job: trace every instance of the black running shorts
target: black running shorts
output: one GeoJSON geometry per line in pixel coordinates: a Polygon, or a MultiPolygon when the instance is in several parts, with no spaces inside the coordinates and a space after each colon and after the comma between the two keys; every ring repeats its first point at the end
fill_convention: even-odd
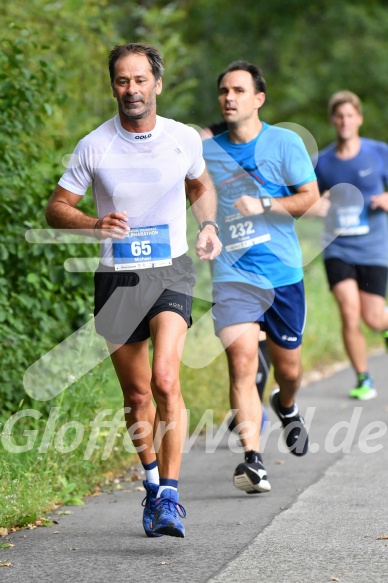
{"type": "Polygon", "coordinates": [[[326,273],[330,289],[342,281],[348,279],[352,279],[356,280],[359,290],[381,296],[386,298],[387,284],[388,268],[384,266],[375,266],[351,264],[345,262],[337,258],[330,258],[325,260],[325,265],[326,273]]]}
{"type": "Polygon", "coordinates": [[[95,287],[95,325],[97,333],[114,344],[124,344],[142,341],[150,337],[149,321],[160,312],[169,311],[175,312],[183,317],[189,328],[191,324],[192,295],[195,282],[195,273],[192,261],[188,256],[184,255],[172,260],[172,265],[168,266],[134,271],[116,271],[112,268],[100,264],[94,275],[95,287]]]}

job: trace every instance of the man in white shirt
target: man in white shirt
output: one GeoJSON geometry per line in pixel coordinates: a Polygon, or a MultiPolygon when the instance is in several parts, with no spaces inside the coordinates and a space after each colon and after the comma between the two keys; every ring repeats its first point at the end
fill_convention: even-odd
{"type": "Polygon", "coordinates": [[[203,159],[201,139],[193,129],[177,122],[156,115],[156,98],[162,91],[163,62],[159,52],[150,45],[137,43],[114,47],[109,56],[109,67],[112,90],[118,105],[118,116],[106,122],[80,141],[75,150],[69,166],[60,180],[47,206],[46,217],[49,225],[56,228],[84,230],[95,235],[101,242],[100,264],[95,274],[95,322],[97,332],[105,337],[123,393],[127,427],[146,473],[143,524],[146,534],[151,537],[166,535],[184,537],[185,530],[180,518],[186,515],[184,509],[178,502],[178,482],[183,442],[186,431],[186,419],[179,378],[180,360],[184,337],[191,321],[192,289],[196,281],[191,259],[186,256],[186,192],[200,227],[196,248],[197,255],[204,260],[213,260],[221,251],[216,219],[216,196],[203,159]],[[97,216],[89,216],[75,208],[91,183],[97,216]],[[153,345],[153,362],[150,366],[148,344],[149,337],[153,345]]]}

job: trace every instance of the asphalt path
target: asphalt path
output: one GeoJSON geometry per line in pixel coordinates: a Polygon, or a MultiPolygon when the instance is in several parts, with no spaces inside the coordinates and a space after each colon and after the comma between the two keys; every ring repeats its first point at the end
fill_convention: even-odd
{"type": "Polygon", "coordinates": [[[186,444],[180,480],[180,500],[186,509],[186,538],[163,537],[152,539],[145,537],[141,523],[143,491],[140,480],[132,481],[133,471],[118,486],[120,490],[87,499],[85,506],[62,508],[51,516],[59,523],[52,527],[20,531],[0,540],[11,542],[15,546],[0,551],[0,562],[10,562],[12,566],[0,569],[0,582],[45,582],[104,583],[111,580],[120,583],[142,582],[213,583],[229,582],[314,583],[337,581],[348,583],[386,583],[388,579],[388,518],[386,496],[388,449],[387,424],[388,410],[388,355],[378,354],[371,358],[370,367],[378,392],[377,399],[362,403],[348,399],[347,394],[354,382],[353,372],[347,366],[332,375],[301,388],[298,395],[298,404],[310,427],[310,453],[301,459],[286,451],[275,415],[269,410],[270,425],[264,435],[263,457],[272,489],[269,493],[248,495],[235,489],[232,483],[233,471],[242,458],[236,438],[223,427],[212,427],[186,444]]]}

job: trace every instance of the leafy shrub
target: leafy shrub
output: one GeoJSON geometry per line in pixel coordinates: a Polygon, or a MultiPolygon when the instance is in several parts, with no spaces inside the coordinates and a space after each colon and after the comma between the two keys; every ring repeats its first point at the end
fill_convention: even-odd
{"type": "MultiPolygon", "coordinates": [[[[92,289],[91,277],[80,274],[67,274],[62,265],[69,255],[79,253],[75,246],[30,245],[24,237],[27,230],[45,227],[44,210],[49,194],[58,178],[55,167],[49,133],[45,128],[45,122],[57,99],[56,90],[59,72],[44,59],[45,49],[33,35],[19,37],[13,43],[4,40],[0,46],[0,126],[2,130],[0,137],[0,190],[1,194],[0,219],[3,228],[0,249],[0,344],[2,356],[2,365],[0,373],[0,402],[3,410],[14,410],[25,395],[22,380],[26,368],[85,321],[91,309],[90,300],[92,289]]],[[[89,244],[82,255],[93,255],[94,246],[89,244]]]]}

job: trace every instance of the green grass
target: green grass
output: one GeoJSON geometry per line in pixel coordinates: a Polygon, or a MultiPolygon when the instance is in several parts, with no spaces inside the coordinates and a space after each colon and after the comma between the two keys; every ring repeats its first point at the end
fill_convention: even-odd
{"type": "MultiPolygon", "coordinates": [[[[95,429],[91,426],[100,412],[105,411],[104,420],[111,420],[122,407],[121,391],[110,360],[106,360],[69,387],[58,397],[45,404],[35,401],[28,408],[43,412],[38,420],[28,416],[15,421],[11,442],[7,438],[7,417],[2,417],[0,448],[0,527],[22,526],[34,521],[56,504],[81,504],[83,495],[97,488],[109,488],[113,477],[127,470],[130,464],[138,460],[126,436],[124,427],[119,427],[111,434],[108,428],[95,429]],[[52,434],[47,434],[50,412],[54,421],[52,434]],[[28,450],[23,453],[8,450],[24,444],[28,450]]],[[[215,424],[222,421],[229,408],[228,389],[229,385],[226,358],[218,340],[214,335],[210,313],[211,286],[208,265],[196,260],[198,280],[193,308],[194,325],[188,333],[182,360],[181,383],[186,406],[190,412],[190,431],[194,430],[207,410],[211,410],[215,424]]],[[[328,290],[319,246],[321,225],[314,219],[298,223],[298,230],[305,258],[305,285],[308,310],[303,349],[304,371],[320,369],[336,361],[347,361],[342,343],[338,310],[328,290]]],[[[380,335],[366,331],[368,347],[381,346],[380,335]]],[[[81,350],[71,358],[82,361],[87,355],[81,350]]],[[[84,351],[93,348],[93,339],[86,339],[84,351]]],[[[26,414],[26,405],[21,403],[19,413],[26,414]]],[[[270,377],[267,392],[274,382],[270,377]]]]}
{"type": "MultiPolygon", "coordinates": [[[[77,505],[82,504],[82,496],[98,488],[107,487],[114,475],[124,472],[137,458],[124,428],[116,424],[113,432],[104,427],[97,428],[98,413],[104,412],[102,422],[112,420],[122,407],[121,393],[109,362],[105,361],[72,385],[50,402],[50,407],[40,401],[33,401],[28,407],[22,403],[15,415],[2,418],[0,449],[0,527],[9,528],[15,525],[20,526],[33,522],[53,506],[66,504],[77,505]],[[124,442],[128,451],[123,446],[124,442]]],[[[117,415],[117,422],[123,417],[117,415]]]]}

